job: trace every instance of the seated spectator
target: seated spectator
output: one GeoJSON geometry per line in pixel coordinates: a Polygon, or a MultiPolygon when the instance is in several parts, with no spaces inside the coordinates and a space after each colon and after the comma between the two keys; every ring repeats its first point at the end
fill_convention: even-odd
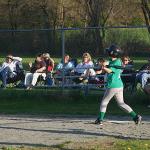
{"type": "Polygon", "coordinates": [[[134,65],[133,66],[133,61],[131,61],[130,57],[126,55],[127,56],[123,56],[122,59],[122,64],[125,69],[123,70],[121,78],[124,84],[124,88],[126,88],[130,85],[132,85],[134,87],[135,82],[136,74],[133,67],[134,65]]]}
{"type": "Polygon", "coordinates": [[[76,58],[72,58],[71,60],[70,58],[70,61],[73,65],[75,68],[77,66],[78,62],[76,58]]]}
{"type": "MultiPolygon", "coordinates": [[[[68,76],[72,74],[71,73],[74,68],[74,64],[71,60],[69,55],[67,53],[64,57],[64,60],[60,60],[62,61],[56,66],[56,71],[55,76],[56,80],[55,78],[56,84],[59,84],[60,81],[62,81],[62,77],[64,72],[64,76],[68,76]]],[[[70,79],[68,78],[64,80],[65,83],[69,83],[70,81],[70,79]]]]}
{"type": "Polygon", "coordinates": [[[62,60],[56,67],[56,71],[57,75],[62,75],[63,71],[64,68],[64,75],[69,75],[70,73],[70,71],[72,71],[74,67],[74,65],[70,60],[70,56],[66,54],[64,57],[64,64],[62,60]]]}
{"type": "Polygon", "coordinates": [[[92,61],[91,62],[91,57],[89,53],[84,53],[82,57],[82,62],[77,65],[74,71],[75,71],[75,75],[79,75],[80,77],[73,80],[77,83],[86,82],[87,82],[89,76],[95,76],[96,74],[93,68],[91,68],[95,66],[94,65],[92,61]]]}
{"type": "MultiPolygon", "coordinates": [[[[150,96],[150,83],[149,83],[145,85],[144,88],[145,93],[150,96]]],[[[150,99],[148,102],[149,105],[146,107],[150,108],[150,99]]]]}
{"type": "Polygon", "coordinates": [[[18,87],[24,87],[25,72],[23,68],[22,62],[18,61],[16,64],[16,69],[15,73],[16,71],[16,76],[15,76],[12,78],[8,78],[7,81],[8,85],[10,83],[15,83],[15,86],[18,87]],[[19,81],[21,82],[18,82],[19,81]]]}
{"type": "Polygon", "coordinates": [[[95,67],[97,67],[95,70],[96,74],[105,74],[105,72],[103,72],[101,68],[103,67],[101,66],[105,66],[109,65],[109,62],[103,58],[98,58],[97,63],[95,67]]]}
{"type": "Polygon", "coordinates": [[[102,69],[103,66],[106,66],[110,63],[108,61],[103,58],[98,58],[97,62],[95,66],[95,70],[94,68],[96,75],[95,77],[91,77],[89,80],[89,83],[94,84],[99,84],[103,85],[99,87],[102,87],[104,86],[104,78],[106,77],[102,76],[98,76],[101,75],[105,75],[105,73],[102,69]]]}
{"type": "Polygon", "coordinates": [[[54,60],[50,57],[49,53],[44,53],[43,56],[44,60],[46,64],[46,73],[52,72],[54,68],[54,60]]]}
{"type": "Polygon", "coordinates": [[[136,76],[136,79],[141,83],[143,90],[144,88],[144,87],[147,83],[150,78],[150,57],[148,60],[148,63],[147,63],[141,67],[139,71],[136,76]]]}
{"type": "Polygon", "coordinates": [[[46,75],[47,73],[46,78],[46,84],[50,86],[54,84],[54,80],[53,76],[52,72],[53,74],[54,64],[54,60],[50,57],[49,53],[44,53],[43,56],[44,60],[46,64],[46,75]]]}
{"type": "Polygon", "coordinates": [[[123,66],[127,68],[129,69],[127,70],[132,69],[133,69],[133,62],[130,58],[130,57],[126,55],[127,56],[123,56],[122,58],[123,66]]]}
{"type": "Polygon", "coordinates": [[[18,57],[13,57],[12,55],[8,55],[7,57],[6,55],[6,59],[5,61],[0,68],[0,78],[2,81],[2,87],[5,88],[6,88],[7,83],[9,83],[9,80],[12,79],[16,78],[18,74],[16,73],[18,73],[17,70],[17,64],[22,61],[22,58],[18,57]]]}
{"type": "Polygon", "coordinates": [[[39,77],[40,76],[42,76],[44,79],[46,76],[46,64],[43,59],[43,55],[42,54],[38,54],[40,55],[37,55],[35,62],[32,64],[33,63],[29,63],[30,69],[30,73],[26,73],[25,77],[25,81],[24,83],[27,89],[32,89],[32,86],[33,88],[36,84],[39,77]]]}

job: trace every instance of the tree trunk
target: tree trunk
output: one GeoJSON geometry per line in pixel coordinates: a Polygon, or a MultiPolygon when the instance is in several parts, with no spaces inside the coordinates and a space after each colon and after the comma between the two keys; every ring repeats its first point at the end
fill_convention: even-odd
{"type": "Polygon", "coordinates": [[[103,51],[103,40],[101,36],[101,29],[96,29],[94,33],[95,45],[96,43],[95,48],[95,54],[98,55],[103,51]]]}
{"type": "Polygon", "coordinates": [[[148,28],[149,35],[150,33],[150,0],[141,0],[141,6],[144,16],[146,24],[148,26],[147,30],[148,28]]]}

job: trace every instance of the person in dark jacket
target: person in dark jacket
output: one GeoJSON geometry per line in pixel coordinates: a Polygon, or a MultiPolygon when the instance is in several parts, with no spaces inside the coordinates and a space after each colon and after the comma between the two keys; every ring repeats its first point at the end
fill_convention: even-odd
{"type": "Polygon", "coordinates": [[[139,71],[136,76],[136,79],[141,83],[143,90],[145,86],[150,78],[150,58],[148,58],[148,63],[144,64],[139,70],[139,71]]]}

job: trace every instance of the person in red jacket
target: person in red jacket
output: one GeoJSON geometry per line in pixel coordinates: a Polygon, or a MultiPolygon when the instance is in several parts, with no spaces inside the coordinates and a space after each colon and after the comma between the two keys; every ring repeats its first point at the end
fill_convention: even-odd
{"type": "Polygon", "coordinates": [[[54,83],[53,73],[54,65],[54,60],[51,58],[49,53],[44,53],[43,56],[43,58],[46,64],[46,75],[47,73],[46,80],[46,85],[52,86],[54,83]]]}
{"type": "Polygon", "coordinates": [[[48,72],[52,72],[54,68],[54,60],[50,57],[49,53],[44,53],[43,56],[44,60],[46,64],[46,70],[47,74],[48,72]]]}

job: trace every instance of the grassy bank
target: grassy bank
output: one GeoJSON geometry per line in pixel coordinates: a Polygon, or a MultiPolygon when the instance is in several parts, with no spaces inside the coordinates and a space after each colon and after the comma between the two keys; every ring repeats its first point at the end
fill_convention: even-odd
{"type": "MultiPolygon", "coordinates": [[[[26,114],[59,114],[80,115],[95,115],[98,113],[99,107],[99,102],[102,98],[103,94],[103,92],[99,91],[93,91],[87,96],[85,96],[83,91],[81,90],[65,90],[63,93],[61,89],[36,89],[31,91],[27,91],[22,89],[8,89],[6,90],[0,90],[0,113],[5,114],[19,114],[17,113],[26,114]]],[[[146,106],[148,102],[148,98],[144,93],[140,92],[134,94],[126,93],[125,95],[125,99],[128,104],[129,104],[138,112],[145,115],[149,115],[149,110],[146,106]]],[[[123,112],[117,105],[115,101],[116,100],[112,100],[109,105],[108,108],[108,114],[113,115],[124,115],[127,114],[123,112]]]]}

